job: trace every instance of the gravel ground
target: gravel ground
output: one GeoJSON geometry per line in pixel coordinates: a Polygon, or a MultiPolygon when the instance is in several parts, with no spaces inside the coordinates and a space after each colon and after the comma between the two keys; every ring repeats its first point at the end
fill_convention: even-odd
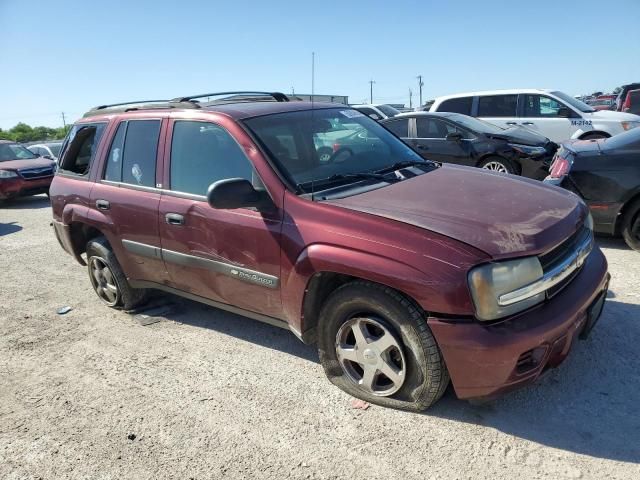
{"type": "Polygon", "coordinates": [[[554,478],[640,479],[640,256],[616,240],[599,240],[610,263],[612,278],[610,297],[600,322],[589,340],[576,344],[568,360],[533,386],[479,407],[456,399],[450,390],[436,406],[421,415],[374,407],[354,410],[350,398],[325,380],[315,349],[301,343],[289,332],[162,293],[157,301],[169,301],[172,309],[153,322],[103,307],[90,287],[86,271],[60,249],[49,226],[51,214],[46,197],[24,198],[0,209],[0,479],[120,478],[381,479],[554,478]],[[68,304],[74,310],[59,316],[55,310],[68,304]]]}

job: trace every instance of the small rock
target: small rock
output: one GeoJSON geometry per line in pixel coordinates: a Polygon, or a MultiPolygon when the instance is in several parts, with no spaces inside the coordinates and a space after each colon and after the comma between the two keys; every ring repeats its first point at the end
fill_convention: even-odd
{"type": "Polygon", "coordinates": [[[135,440],[136,436],[134,433],[131,433],[127,435],[127,438],[132,441],[135,440]]]}
{"type": "Polygon", "coordinates": [[[355,409],[367,410],[370,406],[371,405],[367,402],[359,399],[352,399],[351,402],[351,407],[355,409]]]}
{"type": "Polygon", "coordinates": [[[68,306],[63,306],[65,307],[62,307],[57,310],[57,314],[62,315],[66,314],[72,310],[72,307],[68,306]]]}

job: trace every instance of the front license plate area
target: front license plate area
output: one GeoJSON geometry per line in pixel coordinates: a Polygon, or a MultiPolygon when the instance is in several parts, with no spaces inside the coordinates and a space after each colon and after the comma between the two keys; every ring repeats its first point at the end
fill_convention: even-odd
{"type": "Polygon", "coordinates": [[[604,304],[606,299],[607,291],[605,288],[589,307],[587,310],[587,317],[584,328],[582,330],[579,336],[580,339],[583,340],[587,339],[595,325],[599,319],[603,310],[604,304]]]}

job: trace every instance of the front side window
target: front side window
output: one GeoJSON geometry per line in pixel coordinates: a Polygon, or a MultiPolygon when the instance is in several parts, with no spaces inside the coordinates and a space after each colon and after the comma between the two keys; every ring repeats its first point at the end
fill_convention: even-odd
{"type": "Polygon", "coordinates": [[[96,124],[79,124],[73,126],[65,142],[62,152],[62,158],[60,164],[60,170],[66,172],[82,176],[86,176],[89,172],[91,163],[94,157],[105,127],[104,123],[96,124]]]}
{"type": "Polygon", "coordinates": [[[493,95],[489,96],[480,96],[478,102],[478,117],[515,117],[517,113],[517,95],[493,95]]]}
{"type": "Polygon", "coordinates": [[[456,131],[455,127],[445,122],[435,118],[422,118],[418,117],[416,120],[417,134],[418,138],[443,139],[447,136],[448,133],[452,133],[456,131]]]}
{"type": "Polygon", "coordinates": [[[281,113],[252,118],[244,122],[249,127],[283,173],[301,191],[312,191],[311,183],[341,176],[364,172],[373,172],[391,167],[400,162],[418,162],[430,165],[398,138],[375,121],[355,109],[331,108],[281,113]],[[326,145],[332,146],[329,158],[324,159],[317,152],[326,145]],[[296,156],[291,155],[291,149],[281,142],[285,133],[291,144],[295,146],[296,156]],[[324,139],[324,145],[317,141],[318,137],[324,139]]]}
{"type": "Polygon", "coordinates": [[[399,119],[388,122],[385,123],[385,127],[395,134],[397,136],[403,138],[408,138],[408,121],[407,117],[402,119],[399,119]]]}
{"type": "Polygon", "coordinates": [[[467,115],[471,115],[472,100],[474,99],[471,97],[463,97],[459,98],[455,98],[446,100],[441,103],[437,109],[437,111],[442,112],[446,112],[459,113],[467,115]]]}
{"type": "MultiPolygon", "coordinates": [[[[196,121],[175,121],[173,129],[171,148],[170,187],[173,191],[205,196],[211,183],[221,180],[235,178],[242,178],[250,181],[259,188],[260,184],[254,171],[251,163],[240,146],[226,130],[216,124],[196,121]]],[[[295,147],[287,136],[286,132],[281,132],[279,140],[283,149],[282,155],[296,155],[295,147]]]]}
{"type": "Polygon", "coordinates": [[[161,120],[131,120],[121,122],[113,139],[108,155],[104,175],[105,180],[125,183],[138,186],[155,187],[156,183],[156,160],[161,120]]]}
{"type": "Polygon", "coordinates": [[[527,117],[559,117],[558,113],[561,108],[566,108],[563,104],[549,97],[541,95],[530,94],[525,95],[524,116],[527,117]]]}

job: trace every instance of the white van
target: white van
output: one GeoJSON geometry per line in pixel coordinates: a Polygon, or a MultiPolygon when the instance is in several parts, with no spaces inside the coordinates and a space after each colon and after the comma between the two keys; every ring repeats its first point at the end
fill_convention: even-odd
{"type": "Polygon", "coordinates": [[[560,91],[533,89],[515,89],[467,93],[438,97],[430,109],[431,112],[452,112],[465,114],[480,118],[503,128],[507,128],[520,125],[532,129],[556,142],[561,142],[568,139],[583,139],[606,138],[636,127],[640,126],[640,116],[616,111],[598,111],[584,103],[560,91]]]}

